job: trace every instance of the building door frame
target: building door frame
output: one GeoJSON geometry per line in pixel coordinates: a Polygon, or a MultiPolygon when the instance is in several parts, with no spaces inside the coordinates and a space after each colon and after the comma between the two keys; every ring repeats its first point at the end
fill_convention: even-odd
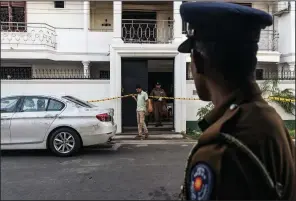
{"type": "MultiPolygon", "coordinates": [[[[126,57],[131,58],[174,58],[174,93],[175,97],[186,97],[186,58],[185,54],[181,54],[177,52],[177,46],[173,45],[159,45],[155,44],[151,45],[145,45],[145,47],[140,44],[117,44],[110,46],[110,97],[116,97],[121,96],[122,92],[121,90],[122,86],[121,75],[121,59],[126,57]]],[[[175,100],[174,119],[175,131],[178,132],[186,131],[186,100],[175,100]]],[[[121,99],[111,101],[115,112],[114,119],[118,126],[117,133],[122,133],[122,116],[121,99]]]]}

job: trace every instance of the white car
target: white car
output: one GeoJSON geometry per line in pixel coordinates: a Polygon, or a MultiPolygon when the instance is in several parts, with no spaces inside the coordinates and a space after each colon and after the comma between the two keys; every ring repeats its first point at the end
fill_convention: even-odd
{"type": "Polygon", "coordinates": [[[117,127],[113,120],[114,110],[110,108],[108,109],[102,109],[86,102],[70,96],[62,96],[24,95],[19,96],[11,96],[1,98],[1,150],[14,149],[48,149],[58,156],[70,156],[79,151],[82,147],[108,143],[116,133],[117,127]]]}

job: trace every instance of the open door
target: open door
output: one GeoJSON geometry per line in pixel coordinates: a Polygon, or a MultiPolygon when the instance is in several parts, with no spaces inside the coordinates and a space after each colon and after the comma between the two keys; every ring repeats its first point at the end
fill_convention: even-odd
{"type": "MultiPolygon", "coordinates": [[[[122,59],[121,70],[122,68],[122,95],[135,94],[136,92],[136,84],[140,84],[143,89],[143,90],[147,92],[148,88],[148,76],[147,59],[122,59]]],[[[123,98],[122,101],[122,121],[123,133],[124,131],[124,127],[137,127],[136,110],[136,102],[133,98],[129,97],[127,98],[123,98]]]]}

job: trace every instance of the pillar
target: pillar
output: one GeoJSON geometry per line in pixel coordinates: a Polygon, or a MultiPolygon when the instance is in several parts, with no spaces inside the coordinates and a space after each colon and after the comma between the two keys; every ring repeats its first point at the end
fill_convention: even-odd
{"type": "MultiPolygon", "coordinates": [[[[175,88],[174,95],[176,97],[187,97],[186,75],[186,61],[185,54],[180,54],[180,53],[175,57],[174,66],[174,84],[175,88]]],[[[186,111],[186,104],[191,104],[184,100],[175,100],[174,108],[174,118],[175,128],[176,132],[179,132],[186,131],[186,118],[187,120],[186,111]]]]}
{"type": "Polygon", "coordinates": [[[84,21],[83,25],[84,35],[85,42],[84,45],[85,43],[84,50],[86,54],[88,51],[88,36],[90,21],[90,2],[88,1],[84,1],[83,4],[83,17],[84,21]]]}
{"type": "Polygon", "coordinates": [[[116,43],[123,43],[122,38],[121,40],[122,34],[122,2],[120,1],[113,1],[113,41],[116,43]]]}
{"type": "Polygon", "coordinates": [[[173,10],[174,26],[174,43],[180,44],[183,40],[182,39],[182,20],[180,14],[180,7],[182,3],[182,1],[174,1],[173,4],[173,10]]]}
{"type": "Polygon", "coordinates": [[[88,61],[82,61],[83,66],[84,78],[90,78],[90,65],[89,67],[90,62],[88,61]]]}

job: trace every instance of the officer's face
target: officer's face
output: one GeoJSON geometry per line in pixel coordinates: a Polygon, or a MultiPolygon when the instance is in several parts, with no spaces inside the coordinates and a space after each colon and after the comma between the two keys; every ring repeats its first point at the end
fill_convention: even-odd
{"type": "Polygon", "coordinates": [[[197,68],[203,68],[203,66],[198,66],[194,65],[197,63],[194,60],[194,58],[191,54],[191,70],[195,84],[197,92],[198,95],[201,100],[206,101],[210,101],[210,95],[207,83],[207,79],[203,74],[197,73],[197,68]]]}
{"type": "Polygon", "coordinates": [[[156,88],[159,88],[157,89],[161,88],[161,85],[156,85],[156,88]]]}

